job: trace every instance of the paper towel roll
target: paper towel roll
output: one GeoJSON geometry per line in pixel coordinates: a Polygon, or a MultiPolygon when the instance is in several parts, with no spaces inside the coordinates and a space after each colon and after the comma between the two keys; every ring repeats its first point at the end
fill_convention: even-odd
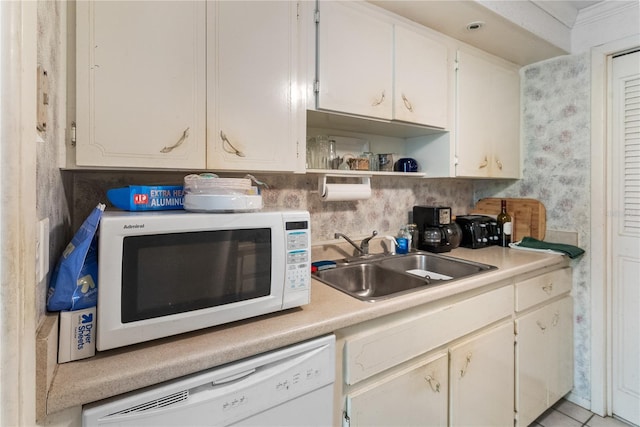
{"type": "Polygon", "coordinates": [[[371,188],[369,183],[353,184],[333,183],[331,184],[327,183],[324,187],[324,192],[321,197],[323,201],[347,201],[367,199],[371,197],[371,188]]]}

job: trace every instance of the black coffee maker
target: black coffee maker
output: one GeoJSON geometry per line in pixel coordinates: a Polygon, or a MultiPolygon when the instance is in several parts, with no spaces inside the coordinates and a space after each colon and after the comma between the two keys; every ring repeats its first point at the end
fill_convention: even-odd
{"type": "Polygon", "coordinates": [[[413,220],[418,229],[418,238],[417,247],[418,249],[436,253],[447,252],[459,246],[461,239],[461,232],[460,228],[455,222],[451,220],[451,208],[440,206],[413,206],[413,220]]]}

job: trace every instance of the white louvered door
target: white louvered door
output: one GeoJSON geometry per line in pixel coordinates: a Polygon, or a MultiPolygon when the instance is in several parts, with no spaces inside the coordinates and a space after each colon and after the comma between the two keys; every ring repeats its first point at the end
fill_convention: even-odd
{"type": "Polygon", "coordinates": [[[612,88],[613,93],[612,116],[612,181],[610,222],[611,226],[612,276],[612,341],[613,345],[612,360],[612,413],[637,425],[640,424],[640,266],[640,51],[618,57],[613,59],[612,88]]]}

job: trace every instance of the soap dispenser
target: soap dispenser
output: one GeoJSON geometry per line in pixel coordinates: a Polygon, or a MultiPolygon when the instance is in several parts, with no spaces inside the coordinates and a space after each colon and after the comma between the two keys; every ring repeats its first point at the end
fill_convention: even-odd
{"type": "Polygon", "coordinates": [[[411,235],[408,230],[406,226],[402,226],[396,238],[397,244],[397,254],[407,254],[411,245],[411,235]]]}
{"type": "Polygon", "coordinates": [[[387,239],[389,242],[389,254],[391,255],[395,255],[396,253],[396,248],[398,245],[398,243],[395,237],[387,235],[388,236],[384,236],[384,239],[387,239]]]}

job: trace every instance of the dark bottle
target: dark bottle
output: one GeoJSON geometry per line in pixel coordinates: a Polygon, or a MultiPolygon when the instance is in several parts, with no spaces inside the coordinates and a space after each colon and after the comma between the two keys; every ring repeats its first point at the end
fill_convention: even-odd
{"type": "Polygon", "coordinates": [[[507,212],[506,205],[506,200],[501,200],[501,213],[497,217],[497,221],[500,232],[499,245],[503,247],[508,247],[509,243],[511,243],[512,227],[512,220],[510,216],[507,212]]]}

